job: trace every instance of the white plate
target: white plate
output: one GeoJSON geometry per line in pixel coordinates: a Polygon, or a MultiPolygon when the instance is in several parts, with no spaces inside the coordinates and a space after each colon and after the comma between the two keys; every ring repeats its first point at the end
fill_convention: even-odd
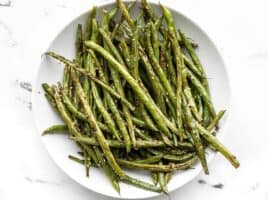
{"type": "MultiPolygon", "coordinates": [[[[60,168],[73,179],[82,185],[91,190],[104,195],[112,197],[135,199],[153,197],[158,195],[158,193],[154,193],[121,183],[121,195],[119,196],[114,190],[102,172],[97,169],[92,168],[90,172],[90,178],[86,178],[84,167],[68,159],[68,154],[76,154],[78,150],[75,144],[62,134],[55,134],[57,135],[42,137],[42,141],[51,156],[60,168]]],[[[179,8],[174,1],[165,1],[164,5],[171,9],[176,25],[184,32],[198,43],[199,47],[197,51],[208,77],[213,101],[217,109],[225,109],[229,110],[230,106],[230,90],[227,72],[222,59],[217,49],[205,32],[200,29],[197,25],[178,11],[179,8]]],[[[45,128],[55,124],[62,124],[61,120],[48,103],[41,88],[41,84],[45,82],[53,84],[62,79],[63,71],[63,66],[54,60],[43,56],[38,72],[33,94],[33,108],[34,116],[37,128],[40,135],[45,128]]],[[[84,13],[69,23],[55,38],[49,45],[48,51],[54,51],[70,59],[74,58],[74,45],[76,29],[78,23],[84,24],[88,13],[84,13]]],[[[170,192],[182,186],[194,178],[201,170],[201,164],[197,163],[194,167],[195,168],[175,173],[168,186],[170,192]]],[[[144,173],[135,171],[128,171],[129,174],[145,181],[150,181],[149,176],[144,173]]],[[[110,9],[115,4],[111,3],[107,3],[99,6],[99,9],[104,8],[110,9]]],[[[224,129],[222,128],[227,118],[225,116],[221,123],[221,129],[219,134],[222,135],[224,129]]],[[[208,152],[207,157],[209,162],[214,157],[215,153],[208,152]]],[[[134,10],[134,15],[140,6],[138,2],[134,10]]],[[[158,6],[152,3],[152,6],[158,11],[158,6]]]]}

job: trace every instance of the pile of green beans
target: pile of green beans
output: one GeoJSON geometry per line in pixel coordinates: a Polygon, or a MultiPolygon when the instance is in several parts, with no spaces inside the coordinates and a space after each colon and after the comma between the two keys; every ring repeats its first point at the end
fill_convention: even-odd
{"type": "Polygon", "coordinates": [[[168,192],[167,185],[174,171],[190,169],[199,159],[206,174],[209,174],[205,153],[206,147],[219,152],[235,167],[239,167],[239,163],[234,155],[225,148],[215,136],[215,132],[219,129],[218,123],[225,111],[216,112],[211,99],[205,71],[195,51],[197,45],[175,26],[171,12],[161,4],[162,16],[157,16],[147,0],[141,0],[142,7],[139,14],[135,18],[131,16],[131,11],[135,3],[125,4],[118,0],[116,6],[110,10],[101,9],[101,20],[96,21],[97,8],[95,7],[90,11],[84,29],[80,23],[77,27],[75,46],[76,50],[76,56],[74,60],[69,60],[53,52],[47,52],[46,55],[55,58],[64,64],[64,74],[62,83],[56,85],[42,84],[48,101],[63,120],[64,124],[51,126],[45,130],[43,134],[52,134],[62,132],[69,134],[71,140],[75,142],[80,149],[77,156],[69,155],[70,159],[84,165],[88,177],[90,167],[98,167],[103,171],[117,192],[120,192],[119,181],[125,182],[147,190],[158,192],[168,192]],[[153,184],[141,181],[127,175],[122,168],[129,168],[148,171],[151,175],[153,184]]]}

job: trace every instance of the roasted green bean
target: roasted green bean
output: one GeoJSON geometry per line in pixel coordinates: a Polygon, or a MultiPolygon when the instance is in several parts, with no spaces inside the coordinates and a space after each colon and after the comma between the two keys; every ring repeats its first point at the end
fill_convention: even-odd
{"type": "Polygon", "coordinates": [[[56,85],[42,84],[45,96],[54,110],[61,118],[63,122],[49,127],[43,131],[42,135],[64,132],[68,136],[69,140],[75,143],[79,149],[78,153],[82,158],[70,155],[70,159],[83,165],[86,171],[86,176],[89,176],[90,167],[96,167],[104,173],[115,190],[120,194],[120,181],[150,191],[167,193],[169,180],[177,171],[195,167],[195,163],[199,160],[205,173],[209,173],[206,155],[206,148],[218,151],[236,168],[240,165],[239,161],[217,138],[215,133],[219,130],[218,125],[226,110],[217,111],[210,95],[209,85],[204,67],[195,49],[196,45],[191,38],[183,33],[169,9],[160,3],[158,12],[147,0],[125,4],[122,0],[116,0],[116,6],[112,6],[109,10],[101,9],[100,14],[97,7],[93,7],[86,19],[84,28],[81,24],[77,25],[74,44],[75,59],[68,59],[63,56],[51,51],[45,54],[58,60],[64,65],[62,82],[56,85]],[[153,184],[147,183],[129,176],[123,168],[149,171],[153,184]],[[137,9],[131,13],[132,8],[137,9]]]}

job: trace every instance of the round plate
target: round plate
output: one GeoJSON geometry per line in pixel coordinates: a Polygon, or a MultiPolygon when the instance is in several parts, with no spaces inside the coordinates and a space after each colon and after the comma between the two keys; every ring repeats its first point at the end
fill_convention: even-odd
{"type": "MultiPolygon", "coordinates": [[[[116,193],[103,173],[98,169],[92,168],[90,172],[90,178],[86,178],[84,167],[68,159],[69,154],[75,155],[78,150],[75,144],[69,140],[67,135],[61,134],[42,136],[42,140],[49,153],[59,167],[74,180],[89,189],[96,192],[107,196],[120,198],[135,199],[153,197],[160,194],[151,192],[121,183],[121,195],[116,193]]],[[[213,101],[215,105],[216,109],[230,109],[230,90],[227,72],[222,59],[217,49],[214,44],[203,30],[192,21],[180,13],[176,8],[179,8],[174,1],[165,1],[164,5],[171,9],[176,26],[196,41],[199,45],[197,52],[206,71],[211,91],[213,101]]],[[[53,59],[43,56],[38,72],[33,94],[33,112],[37,128],[40,135],[44,129],[52,125],[63,123],[60,118],[51,107],[44,96],[41,84],[45,82],[50,84],[54,84],[58,81],[62,80],[63,70],[63,65],[53,59]]],[[[84,24],[88,13],[84,13],[69,23],[65,27],[48,46],[48,51],[54,51],[70,59],[74,58],[75,37],[76,29],[78,23],[84,24]]],[[[168,185],[169,191],[173,191],[193,179],[202,169],[199,162],[193,168],[185,171],[176,172],[168,185]]],[[[150,182],[150,176],[144,172],[132,171],[126,171],[132,176],[150,182]]],[[[99,9],[104,8],[109,9],[115,6],[113,2],[98,5],[99,9]]],[[[207,150],[207,158],[209,162],[214,157],[215,153],[207,150]]],[[[138,1],[133,11],[134,18],[140,6],[138,1]]],[[[228,117],[224,117],[221,123],[221,129],[219,134],[223,134],[222,127],[228,117]]],[[[151,3],[152,7],[159,13],[159,8],[157,4],[151,3]]]]}

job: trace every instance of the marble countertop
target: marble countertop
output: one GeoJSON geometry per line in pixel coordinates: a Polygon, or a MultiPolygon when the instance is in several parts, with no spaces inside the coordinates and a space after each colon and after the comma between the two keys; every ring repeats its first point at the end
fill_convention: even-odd
{"type": "MultiPolygon", "coordinates": [[[[268,27],[267,23],[268,15],[267,8],[268,4],[267,0],[238,0],[234,1],[230,0],[221,1],[207,0],[198,1],[190,0],[179,0],[181,4],[180,10],[200,25],[211,37],[219,47],[226,62],[229,73],[233,95],[233,111],[230,115],[231,119],[228,136],[224,139],[224,143],[235,153],[241,162],[241,167],[236,171],[218,154],[210,166],[211,175],[207,176],[202,173],[185,186],[171,193],[169,197],[163,196],[154,199],[160,200],[169,199],[179,199],[190,200],[205,199],[209,200],[216,199],[256,199],[263,200],[268,199],[268,136],[266,124],[268,120],[268,97],[267,92],[268,78],[268,27]]],[[[47,41],[58,31],[59,27],[86,10],[98,0],[90,0],[0,0],[0,84],[1,96],[0,100],[1,110],[0,120],[1,124],[0,155],[1,160],[0,171],[0,200],[27,199],[51,200],[62,199],[68,200],[109,199],[84,188],[72,180],[58,168],[49,156],[41,142],[40,136],[36,132],[31,111],[31,91],[41,54],[45,47],[47,41]]]]}

